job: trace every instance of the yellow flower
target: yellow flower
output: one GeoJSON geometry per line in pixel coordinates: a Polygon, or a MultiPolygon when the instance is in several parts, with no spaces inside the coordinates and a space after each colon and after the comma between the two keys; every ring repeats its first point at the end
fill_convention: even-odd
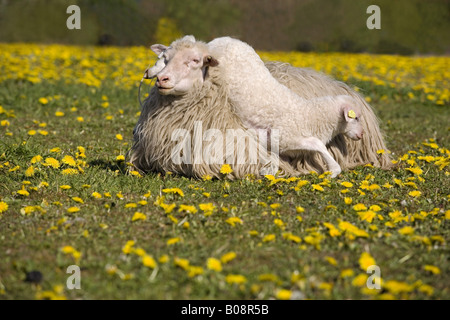
{"type": "Polygon", "coordinates": [[[367,210],[367,207],[363,204],[361,203],[357,203],[359,204],[355,204],[353,207],[354,210],[357,211],[367,210]]]}
{"type": "Polygon", "coordinates": [[[414,233],[414,228],[413,228],[410,226],[406,226],[397,231],[403,235],[410,235],[414,233]]]}
{"type": "Polygon", "coordinates": [[[359,274],[359,275],[355,277],[352,281],[352,285],[356,287],[360,287],[365,286],[367,282],[368,276],[367,274],[359,274]]]}
{"type": "Polygon", "coordinates": [[[41,97],[40,99],[39,97],[39,101],[38,99],[39,103],[41,103],[43,105],[44,105],[48,104],[49,100],[47,98],[43,97],[41,97]]]}
{"type": "Polygon", "coordinates": [[[27,168],[25,172],[25,176],[28,177],[32,177],[35,173],[35,168],[32,166],[31,166],[27,168]]]}
{"type": "Polygon", "coordinates": [[[123,136],[120,134],[116,134],[116,139],[122,141],[123,140],[123,136]]]}
{"type": "Polygon", "coordinates": [[[179,237],[174,237],[176,238],[171,238],[167,240],[167,245],[172,245],[177,243],[181,241],[181,238],[179,237]]]}
{"type": "Polygon", "coordinates": [[[230,165],[228,164],[223,164],[220,170],[220,174],[221,173],[226,175],[233,172],[233,170],[232,170],[230,165]]]}
{"type": "Polygon", "coordinates": [[[408,193],[408,194],[413,197],[418,197],[422,194],[420,193],[422,192],[415,190],[408,193]]]}
{"type": "Polygon", "coordinates": [[[190,264],[189,260],[176,257],[174,259],[174,264],[179,267],[185,270],[189,270],[188,269],[190,265],[190,264]]]}
{"type": "Polygon", "coordinates": [[[354,185],[352,183],[345,181],[341,183],[341,185],[347,188],[350,188],[354,185]]]}
{"type": "Polygon", "coordinates": [[[199,266],[189,266],[187,272],[188,270],[188,276],[191,278],[195,277],[195,276],[203,274],[204,272],[203,268],[199,266]]]}
{"type": "Polygon", "coordinates": [[[80,208],[76,207],[71,207],[67,209],[67,212],[70,213],[75,213],[80,211],[80,208]]]}
{"type": "Polygon", "coordinates": [[[58,111],[56,111],[55,114],[55,116],[59,117],[63,117],[65,115],[64,112],[58,111]]]}
{"type": "Polygon", "coordinates": [[[292,291],[291,290],[281,289],[276,292],[276,298],[280,300],[288,300],[290,299],[292,295],[292,291]]]}
{"type": "Polygon", "coordinates": [[[414,287],[404,282],[394,281],[396,280],[392,280],[390,281],[386,281],[383,285],[383,287],[393,294],[406,293],[411,292],[414,288],[414,287]]]}
{"type": "Polygon", "coordinates": [[[363,252],[360,257],[359,260],[359,264],[361,269],[365,271],[367,271],[368,268],[373,265],[376,265],[375,259],[368,253],[367,252],[363,252]]]}
{"type": "Polygon", "coordinates": [[[167,193],[171,193],[181,195],[179,196],[184,197],[184,193],[183,192],[180,188],[165,188],[167,189],[163,189],[162,192],[167,193]]]}
{"type": "Polygon", "coordinates": [[[167,255],[164,255],[160,256],[159,260],[158,258],[159,263],[164,264],[168,262],[169,260],[169,256],[167,255]]]}
{"type": "Polygon", "coordinates": [[[154,269],[156,266],[156,262],[153,258],[153,257],[149,255],[145,255],[142,257],[142,261],[143,265],[152,269],[154,269]]]}
{"type": "Polygon", "coordinates": [[[235,223],[243,224],[243,222],[240,218],[236,217],[231,217],[229,218],[225,221],[225,222],[229,224],[234,227],[237,224],[235,223]]]}
{"type": "Polygon", "coordinates": [[[125,159],[126,158],[122,155],[118,155],[116,158],[116,161],[124,161],[125,159]]]}
{"type": "Polygon", "coordinates": [[[229,252],[225,254],[220,258],[220,259],[223,264],[225,264],[236,258],[236,253],[234,252],[229,252]]]}
{"type": "Polygon", "coordinates": [[[357,213],[362,221],[366,221],[370,223],[372,223],[373,220],[376,216],[376,212],[372,211],[373,210],[370,210],[366,211],[361,211],[357,213]]]}
{"type": "Polygon", "coordinates": [[[77,165],[76,162],[72,156],[67,155],[60,161],[70,166],[75,167],[77,165]]]}
{"type": "Polygon", "coordinates": [[[71,189],[71,186],[67,185],[62,185],[61,184],[60,189],[66,190],[71,189]]]}
{"type": "Polygon", "coordinates": [[[271,234],[264,236],[262,240],[264,242],[269,242],[274,241],[276,237],[275,234],[271,234]]]}
{"type": "Polygon", "coordinates": [[[424,270],[429,271],[432,273],[436,275],[441,273],[441,271],[438,267],[431,265],[425,265],[424,268],[424,270]]]}
{"type": "Polygon", "coordinates": [[[334,265],[332,266],[337,266],[337,262],[333,257],[327,256],[325,258],[329,264],[334,265]]]}
{"type": "Polygon", "coordinates": [[[6,212],[8,209],[8,204],[2,201],[0,201],[0,213],[6,212]]]}
{"type": "Polygon", "coordinates": [[[347,204],[347,205],[351,204],[353,200],[351,199],[353,198],[345,197],[344,200],[345,204],[347,204]]]}
{"type": "Polygon", "coordinates": [[[247,282],[247,280],[244,276],[237,274],[230,274],[226,276],[226,279],[225,279],[228,284],[242,284],[246,282],[247,282]]]}
{"type": "Polygon", "coordinates": [[[29,192],[27,190],[23,189],[20,190],[19,191],[18,189],[17,194],[24,196],[29,196],[29,192]]]}
{"type": "Polygon", "coordinates": [[[195,214],[198,210],[194,207],[196,206],[184,205],[183,204],[179,206],[179,208],[178,212],[185,212],[195,214]]]}
{"type": "Polygon", "coordinates": [[[92,197],[99,199],[103,197],[102,196],[101,194],[97,192],[93,192],[92,195],[92,197]]]}
{"type": "Polygon", "coordinates": [[[312,189],[315,190],[320,191],[324,191],[323,187],[317,184],[312,184],[312,189]]]}
{"type": "Polygon", "coordinates": [[[207,268],[214,271],[221,272],[222,270],[222,266],[221,261],[215,258],[208,258],[207,263],[207,268]]]}
{"type": "Polygon", "coordinates": [[[43,160],[42,156],[38,155],[37,155],[33,157],[30,162],[32,164],[36,164],[34,163],[41,162],[43,160]]]}
{"type": "Polygon", "coordinates": [[[127,242],[122,249],[122,251],[124,254],[128,254],[131,253],[131,252],[133,248],[131,248],[135,245],[135,241],[131,240],[127,241],[127,242]]]}
{"type": "Polygon", "coordinates": [[[45,159],[45,161],[44,165],[49,166],[50,166],[56,169],[60,167],[60,164],[58,160],[52,157],[49,157],[45,159]]]}
{"type": "Polygon", "coordinates": [[[199,207],[202,211],[207,212],[212,212],[215,208],[215,206],[211,203],[202,203],[198,205],[200,206],[199,207]]]}
{"type": "Polygon", "coordinates": [[[132,218],[132,221],[142,220],[146,220],[147,218],[148,217],[144,214],[140,212],[135,212],[132,218]]]}
{"type": "Polygon", "coordinates": [[[340,278],[348,278],[353,276],[354,275],[354,271],[351,269],[343,269],[340,274],[340,278]]]}

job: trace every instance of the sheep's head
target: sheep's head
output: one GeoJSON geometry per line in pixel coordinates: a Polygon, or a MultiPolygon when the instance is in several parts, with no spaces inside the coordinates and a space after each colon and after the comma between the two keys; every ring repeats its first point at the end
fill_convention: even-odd
{"type": "Polygon", "coordinates": [[[342,113],[345,120],[344,131],[343,129],[345,135],[353,140],[360,140],[363,136],[364,132],[361,120],[361,113],[359,109],[353,104],[343,103],[341,107],[342,113]]]}
{"type": "Polygon", "coordinates": [[[174,42],[168,47],[161,44],[156,44],[151,46],[152,51],[156,53],[160,59],[157,64],[161,70],[157,70],[156,77],[157,78],[156,85],[160,94],[165,95],[182,95],[186,93],[198,82],[203,83],[206,76],[208,67],[213,67],[218,65],[218,61],[209,54],[206,44],[202,42],[196,42],[194,36],[187,36],[174,42]]]}

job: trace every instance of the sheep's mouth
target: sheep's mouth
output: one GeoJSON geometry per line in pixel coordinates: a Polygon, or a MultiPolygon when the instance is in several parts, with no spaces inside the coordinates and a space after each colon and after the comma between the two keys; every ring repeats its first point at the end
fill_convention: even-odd
{"type": "Polygon", "coordinates": [[[166,93],[172,90],[173,90],[174,87],[166,87],[157,85],[158,91],[161,93],[166,93]]]}

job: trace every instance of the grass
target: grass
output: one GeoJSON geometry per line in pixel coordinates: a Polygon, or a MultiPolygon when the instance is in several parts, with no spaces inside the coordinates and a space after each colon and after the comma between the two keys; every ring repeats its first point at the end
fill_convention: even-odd
{"type": "Polygon", "coordinates": [[[449,238],[449,107],[404,98],[393,90],[354,81],[372,101],[394,159],[400,159],[396,169],[385,171],[368,166],[345,172],[335,180],[313,174],[289,181],[266,178],[235,181],[198,181],[172,175],[151,174],[142,177],[126,174],[126,163],[115,158],[128,150],[139,110],[135,89],[123,90],[107,83],[97,90],[83,85],[42,82],[38,84],[7,80],[0,87],[1,120],[9,120],[0,127],[0,201],[8,205],[0,215],[0,299],[66,298],[71,299],[259,299],[280,298],[339,299],[449,299],[449,268],[447,243],[449,238]],[[367,290],[364,251],[380,266],[382,282],[381,290],[367,290]],[[74,264],[81,267],[81,290],[66,289],[67,267],[74,264]],[[60,168],[53,168],[38,162],[32,165],[30,161],[37,155],[58,159],[60,168]],[[61,161],[67,155],[79,161],[74,174],[62,174],[62,170],[72,167],[61,161]],[[27,273],[35,270],[42,273],[43,281],[37,285],[24,281],[27,273]],[[208,268],[208,258],[220,259],[229,252],[237,255],[230,261],[222,260],[219,266],[208,268]],[[176,207],[168,214],[157,201],[162,195],[164,204],[176,203],[176,207]],[[179,212],[181,205],[195,206],[197,213],[179,212]],[[358,202],[366,205],[365,216],[353,208],[358,202]],[[179,188],[185,195],[162,192],[166,188],[179,188]],[[143,264],[143,251],[155,261],[147,266],[143,264]],[[136,212],[144,213],[145,220],[131,221],[136,212]],[[214,205],[212,213],[201,209],[200,204],[214,205]],[[345,230],[342,221],[351,223],[357,231],[345,230]],[[35,168],[34,174],[27,176],[26,171],[31,165],[35,168]],[[337,232],[332,234],[325,223],[331,223],[337,232]],[[421,173],[410,172],[406,168],[421,168],[421,173]],[[29,196],[16,193],[21,189],[28,190],[29,196]],[[43,97],[49,98],[48,104],[37,102],[43,97]],[[323,191],[313,190],[312,184],[321,186],[323,191]],[[344,188],[343,181],[351,182],[352,186],[344,188]],[[231,217],[240,218],[233,227],[231,217]],[[131,239],[135,243],[127,249],[126,245],[131,239]],[[64,116],[55,116],[56,111],[64,112],[64,116]],[[188,268],[180,258],[189,260],[188,268]],[[80,211],[69,212],[74,206],[80,211]]]}

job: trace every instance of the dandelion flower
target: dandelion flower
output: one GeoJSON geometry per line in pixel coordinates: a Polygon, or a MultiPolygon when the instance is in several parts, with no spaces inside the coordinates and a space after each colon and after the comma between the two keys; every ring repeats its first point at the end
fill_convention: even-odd
{"type": "Polygon", "coordinates": [[[276,298],[280,300],[290,300],[292,295],[292,291],[291,290],[281,289],[276,292],[276,298]]]}
{"type": "Polygon", "coordinates": [[[244,276],[237,274],[230,274],[226,276],[226,279],[225,279],[228,284],[242,284],[246,282],[247,282],[246,276],[245,278],[244,276]]]}
{"type": "Polygon", "coordinates": [[[236,253],[234,252],[229,252],[225,254],[220,258],[221,262],[225,264],[236,258],[236,253]]]}
{"type": "Polygon", "coordinates": [[[207,268],[214,271],[221,272],[222,270],[222,266],[221,261],[215,258],[208,258],[207,263],[207,268]]]}
{"type": "Polygon", "coordinates": [[[431,265],[425,265],[424,268],[425,271],[430,271],[431,273],[436,275],[441,273],[441,271],[438,267],[431,265]]]}
{"type": "Polygon", "coordinates": [[[133,222],[139,220],[146,220],[147,218],[148,217],[144,214],[140,212],[135,212],[132,218],[132,220],[133,222]]]}
{"type": "Polygon", "coordinates": [[[230,168],[232,167],[228,164],[223,164],[220,170],[220,174],[221,173],[226,175],[231,173],[234,171],[230,168]]]}
{"type": "Polygon", "coordinates": [[[154,269],[156,266],[156,262],[152,256],[148,255],[144,255],[142,258],[142,261],[143,265],[152,269],[154,269]]]}
{"type": "Polygon", "coordinates": [[[0,213],[6,212],[8,209],[8,204],[2,201],[0,201],[0,213]]]}
{"type": "Polygon", "coordinates": [[[367,271],[368,268],[373,265],[376,265],[375,259],[368,253],[367,252],[363,252],[360,257],[358,262],[359,262],[360,267],[363,271],[367,271]]]}

